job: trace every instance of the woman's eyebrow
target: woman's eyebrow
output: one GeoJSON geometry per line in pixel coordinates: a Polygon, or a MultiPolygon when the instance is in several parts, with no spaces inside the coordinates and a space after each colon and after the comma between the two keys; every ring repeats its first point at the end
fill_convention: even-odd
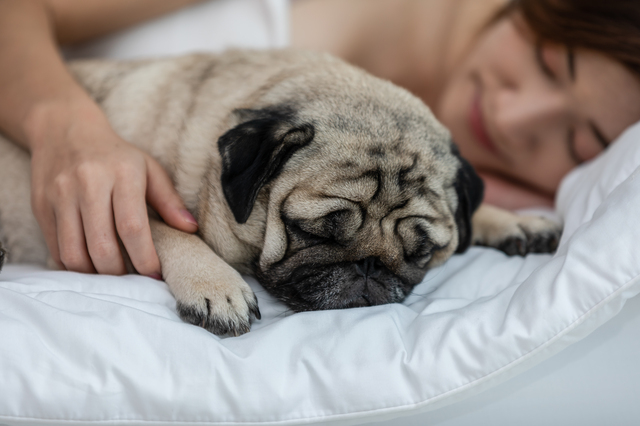
{"type": "Polygon", "coordinates": [[[596,138],[597,141],[602,145],[603,149],[606,149],[610,143],[599,128],[598,127],[593,121],[589,121],[589,125],[596,138]]]}
{"type": "Polygon", "coordinates": [[[567,48],[567,64],[571,80],[575,82],[576,78],[575,57],[574,50],[571,48],[567,48]]]}

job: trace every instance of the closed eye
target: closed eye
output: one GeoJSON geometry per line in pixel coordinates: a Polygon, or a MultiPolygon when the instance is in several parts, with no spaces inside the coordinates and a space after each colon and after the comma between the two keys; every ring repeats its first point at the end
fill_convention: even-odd
{"type": "Polygon", "coordinates": [[[309,232],[301,227],[299,223],[295,220],[287,219],[283,221],[291,233],[296,237],[304,241],[305,246],[309,247],[325,243],[331,241],[331,238],[319,235],[309,232]]]}
{"type": "Polygon", "coordinates": [[[326,232],[332,235],[337,235],[348,219],[348,217],[351,212],[348,210],[340,210],[329,213],[323,217],[325,232],[326,232]]]}
{"type": "MultiPolygon", "coordinates": [[[[545,56],[545,52],[542,41],[535,44],[535,55],[537,64],[545,76],[553,81],[557,81],[560,77],[559,73],[564,75],[564,71],[560,69],[555,69],[549,64],[548,60],[545,56]]],[[[575,53],[573,49],[567,46],[564,63],[566,67],[566,73],[571,82],[576,82],[576,72],[575,53]]]]}
{"type": "Polygon", "coordinates": [[[433,252],[436,247],[432,240],[428,237],[428,232],[418,225],[414,226],[414,243],[412,248],[409,252],[405,254],[406,259],[413,262],[420,261],[425,264],[432,256],[433,252]]]}
{"type": "Polygon", "coordinates": [[[536,61],[544,75],[554,81],[558,78],[556,76],[545,60],[543,53],[543,47],[540,42],[535,45],[535,51],[536,61]]]}
{"type": "Polygon", "coordinates": [[[580,137],[578,137],[578,130],[573,126],[570,127],[567,132],[567,147],[569,155],[576,166],[592,159],[598,155],[608,147],[608,143],[601,133],[592,122],[589,122],[590,131],[586,129],[580,133],[580,137]]]}
{"type": "Polygon", "coordinates": [[[584,162],[579,156],[576,150],[576,141],[575,134],[576,132],[574,127],[570,127],[568,131],[567,140],[567,145],[570,157],[577,165],[581,164],[584,162]]]}

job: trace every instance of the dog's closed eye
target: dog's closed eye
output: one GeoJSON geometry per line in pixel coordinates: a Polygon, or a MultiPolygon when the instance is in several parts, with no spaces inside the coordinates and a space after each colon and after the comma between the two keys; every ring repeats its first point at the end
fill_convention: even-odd
{"type": "Polygon", "coordinates": [[[292,229],[298,229],[306,234],[309,239],[318,239],[331,240],[340,243],[349,241],[360,226],[362,222],[362,215],[360,211],[352,209],[340,209],[328,213],[321,217],[313,219],[285,219],[285,222],[290,225],[292,229]]]}
{"type": "Polygon", "coordinates": [[[359,212],[347,209],[343,209],[329,213],[321,218],[315,220],[311,224],[314,228],[318,230],[319,234],[335,240],[337,242],[346,242],[351,238],[361,223],[361,218],[359,212]]]}
{"type": "Polygon", "coordinates": [[[422,267],[428,263],[435,251],[443,247],[436,244],[430,237],[425,223],[425,219],[413,218],[409,218],[400,221],[397,227],[397,231],[401,238],[403,245],[405,258],[407,262],[418,264],[419,267],[422,267]]]}
{"type": "Polygon", "coordinates": [[[283,221],[288,229],[291,240],[290,243],[290,248],[295,250],[303,248],[308,248],[331,241],[331,238],[320,234],[314,227],[308,225],[308,221],[283,218],[283,221]]]}

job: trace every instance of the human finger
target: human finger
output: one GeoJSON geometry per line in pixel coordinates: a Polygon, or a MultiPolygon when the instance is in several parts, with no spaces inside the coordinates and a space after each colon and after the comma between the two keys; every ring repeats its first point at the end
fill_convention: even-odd
{"type": "Polygon", "coordinates": [[[126,269],[117,239],[111,196],[111,192],[97,189],[92,194],[87,196],[80,201],[80,212],[89,255],[96,270],[99,274],[120,275],[126,274],[126,269]]]}
{"type": "Polygon", "coordinates": [[[66,270],[85,273],[95,273],[96,271],[88,252],[86,244],[82,220],[78,207],[74,204],[68,204],[60,208],[55,212],[56,226],[56,236],[60,262],[64,265],[66,270]]]}
{"type": "Polygon", "coordinates": [[[176,190],[170,178],[161,165],[151,158],[147,158],[147,186],[146,199],[149,204],[163,219],[168,225],[184,232],[193,233],[197,231],[198,225],[194,217],[186,208],[182,199],[176,190]]]}
{"type": "Polygon", "coordinates": [[[144,185],[116,185],[113,194],[113,208],[116,227],[119,236],[130,257],[132,263],[139,274],[148,276],[161,275],[160,263],[152,240],[145,200],[144,185]]]}
{"type": "Polygon", "coordinates": [[[66,269],[66,268],[60,259],[56,225],[56,219],[53,210],[50,206],[37,208],[35,206],[39,204],[32,196],[32,210],[42,232],[50,255],[54,262],[58,265],[60,269],[66,269]]]}

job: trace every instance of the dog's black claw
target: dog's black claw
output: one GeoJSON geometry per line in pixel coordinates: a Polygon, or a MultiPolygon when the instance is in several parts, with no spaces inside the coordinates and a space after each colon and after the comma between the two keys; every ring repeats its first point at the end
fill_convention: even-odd
{"type": "Polygon", "coordinates": [[[528,249],[528,253],[551,253],[555,252],[558,246],[560,240],[561,234],[560,230],[559,232],[551,232],[534,235],[529,238],[528,249]]]}
{"type": "Polygon", "coordinates": [[[257,304],[251,306],[250,309],[251,314],[258,320],[262,319],[261,318],[261,314],[259,308],[257,304]]]}
{"type": "Polygon", "coordinates": [[[261,318],[261,314],[259,309],[257,297],[253,293],[252,295],[252,299],[251,301],[247,300],[247,303],[249,308],[250,314],[252,314],[255,319],[260,320],[261,318]]]}
{"type": "Polygon", "coordinates": [[[250,323],[248,318],[244,320],[237,318],[235,320],[231,318],[224,318],[211,312],[210,301],[206,298],[207,305],[207,312],[197,307],[191,306],[178,302],[176,308],[181,319],[186,322],[203,328],[212,333],[221,336],[227,335],[238,336],[250,332],[250,323]]]}
{"type": "Polygon", "coordinates": [[[505,240],[496,247],[499,250],[503,252],[509,256],[514,256],[518,255],[523,256],[526,254],[527,248],[527,240],[523,238],[519,237],[512,237],[505,240]]]}
{"type": "Polygon", "coordinates": [[[511,237],[504,240],[495,247],[509,256],[524,256],[531,253],[536,253],[540,254],[547,253],[553,253],[557,249],[561,235],[561,231],[551,231],[534,234],[527,233],[525,238],[518,236],[511,237]]]}
{"type": "Polygon", "coordinates": [[[1,243],[0,246],[0,270],[2,269],[6,256],[6,252],[3,248],[1,243]]]}

